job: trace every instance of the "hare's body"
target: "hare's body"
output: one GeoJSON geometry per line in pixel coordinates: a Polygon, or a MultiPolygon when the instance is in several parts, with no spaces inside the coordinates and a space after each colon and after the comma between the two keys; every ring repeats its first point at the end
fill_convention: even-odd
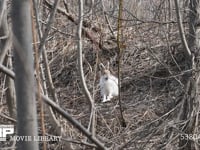
{"type": "Polygon", "coordinates": [[[103,102],[110,101],[113,96],[118,96],[119,92],[118,87],[118,78],[114,77],[116,76],[111,75],[110,71],[108,70],[104,70],[103,74],[100,79],[100,85],[101,95],[103,99],[103,102]]]}

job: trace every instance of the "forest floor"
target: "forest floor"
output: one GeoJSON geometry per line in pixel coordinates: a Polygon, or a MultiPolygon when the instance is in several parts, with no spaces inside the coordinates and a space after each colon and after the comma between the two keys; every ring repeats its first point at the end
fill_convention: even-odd
{"type": "MultiPolygon", "coordinates": [[[[122,127],[120,123],[120,112],[117,97],[106,103],[102,103],[98,84],[100,75],[98,67],[96,67],[95,56],[90,49],[85,50],[84,67],[85,76],[88,87],[95,101],[96,119],[96,133],[98,138],[109,147],[112,149],[161,149],[165,145],[169,146],[178,144],[167,140],[169,137],[171,127],[177,117],[180,99],[181,99],[184,92],[183,86],[181,80],[181,76],[177,68],[185,69],[180,64],[181,55],[177,51],[181,45],[175,44],[174,48],[176,52],[169,52],[167,47],[161,46],[154,47],[150,49],[142,48],[127,49],[124,51],[124,55],[122,63],[121,80],[121,104],[123,111],[123,115],[126,123],[126,127],[122,127]]],[[[77,66],[76,53],[72,52],[67,54],[63,57],[59,56],[52,63],[51,67],[54,81],[59,97],[60,105],[87,128],[90,114],[89,109],[89,104],[82,92],[77,71],[77,66]]],[[[67,125],[66,129],[71,138],[83,140],[84,138],[73,126],[67,125]]],[[[116,76],[117,70],[117,61],[114,59],[110,59],[111,70],[116,76]]],[[[103,52],[99,54],[101,57],[101,61],[105,64],[109,57],[107,54],[103,52]]],[[[83,148],[76,145],[74,149],[81,149],[83,148]]]]}
{"type": "MultiPolygon", "coordinates": [[[[110,53],[105,52],[93,53],[91,48],[84,49],[84,72],[88,88],[95,102],[96,118],[96,135],[99,140],[111,149],[129,149],[156,150],[164,148],[176,147],[177,143],[170,139],[178,134],[172,129],[178,116],[180,107],[179,103],[183,95],[184,91],[182,83],[182,74],[178,74],[185,69],[181,64],[184,60],[181,59],[181,53],[178,53],[181,45],[176,43],[171,45],[171,52],[166,46],[157,46],[149,48],[141,48],[136,47],[132,48],[125,48],[121,66],[121,104],[123,112],[122,112],[126,123],[126,127],[121,126],[121,119],[117,96],[107,103],[102,103],[100,95],[99,85],[100,71],[97,65],[101,62],[105,65],[108,60],[110,61],[111,72],[116,75],[117,73],[117,56],[116,52],[110,53]],[[96,61],[97,54],[101,61],[96,61]]],[[[51,73],[59,101],[59,105],[81,123],[87,129],[90,117],[89,103],[83,94],[77,69],[77,60],[76,51],[68,51],[64,53],[58,50],[54,55],[54,59],[50,60],[51,73]]],[[[76,128],[64,119],[61,117],[62,126],[66,134],[66,139],[69,141],[80,141],[79,144],[72,142],[72,148],[76,150],[80,149],[91,149],[91,147],[80,143],[86,140],[85,136],[79,132],[76,128]]],[[[6,104],[2,108],[1,113],[0,122],[5,124],[10,122],[9,118],[4,116],[9,116],[6,104]]],[[[51,135],[51,126],[48,120],[48,114],[45,120],[45,125],[47,129],[47,133],[51,135]]],[[[53,149],[62,143],[49,143],[49,149],[53,149]]],[[[8,143],[3,143],[3,145],[8,146],[8,143]]]]}

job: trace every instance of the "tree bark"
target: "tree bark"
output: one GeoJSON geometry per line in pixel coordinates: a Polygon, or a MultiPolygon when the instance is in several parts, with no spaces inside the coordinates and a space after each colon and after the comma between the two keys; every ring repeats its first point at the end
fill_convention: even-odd
{"type": "MultiPolygon", "coordinates": [[[[16,97],[17,101],[17,136],[38,136],[37,129],[37,124],[36,105],[35,94],[34,79],[33,56],[32,48],[31,15],[30,2],[32,1],[26,0],[12,0],[12,17],[13,29],[14,59],[14,65],[16,77],[15,78],[16,97]]],[[[18,141],[17,145],[17,149],[22,150],[38,150],[38,142],[33,140],[29,141],[18,141]]]]}
{"type": "Polygon", "coordinates": [[[192,57],[189,61],[188,68],[194,70],[191,74],[187,75],[184,80],[187,81],[185,85],[185,94],[182,102],[182,106],[179,118],[180,120],[181,121],[186,122],[182,127],[181,125],[181,129],[187,136],[181,136],[186,138],[180,138],[179,143],[179,148],[182,150],[195,150],[199,149],[195,142],[193,141],[196,139],[191,139],[187,137],[191,137],[191,138],[200,133],[197,133],[198,130],[198,126],[199,104],[199,86],[200,72],[198,68],[200,67],[200,63],[198,59],[200,55],[199,51],[200,49],[199,38],[200,40],[200,34],[199,30],[200,30],[199,26],[200,20],[199,15],[200,15],[198,11],[200,8],[199,4],[199,0],[190,0],[190,7],[189,19],[190,17],[189,24],[189,29],[188,46],[191,52],[192,57]]]}

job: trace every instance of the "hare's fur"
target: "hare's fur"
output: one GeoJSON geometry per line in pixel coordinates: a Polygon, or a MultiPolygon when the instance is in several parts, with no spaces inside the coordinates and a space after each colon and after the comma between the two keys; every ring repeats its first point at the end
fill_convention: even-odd
{"type": "Polygon", "coordinates": [[[118,78],[117,78],[110,73],[110,71],[104,68],[103,73],[103,74],[100,79],[100,87],[101,95],[103,99],[103,102],[106,102],[112,100],[110,99],[114,97],[112,96],[118,96],[119,92],[118,87],[118,78]]]}

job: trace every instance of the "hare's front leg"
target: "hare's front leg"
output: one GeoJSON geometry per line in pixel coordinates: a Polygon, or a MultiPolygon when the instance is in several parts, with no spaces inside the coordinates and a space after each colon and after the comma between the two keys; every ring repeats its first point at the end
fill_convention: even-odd
{"type": "Polygon", "coordinates": [[[105,102],[110,101],[113,96],[111,95],[107,95],[109,96],[104,95],[103,98],[103,102],[105,102]]]}
{"type": "Polygon", "coordinates": [[[103,97],[103,101],[101,102],[106,102],[107,101],[106,96],[104,93],[103,97]]]}
{"type": "Polygon", "coordinates": [[[110,92],[107,98],[107,101],[110,101],[113,97],[111,93],[110,92]]]}
{"type": "Polygon", "coordinates": [[[108,97],[104,99],[103,102],[105,102],[110,101],[112,97],[113,97],[111,93],[107,96],[104,97],[108,97]]]}

